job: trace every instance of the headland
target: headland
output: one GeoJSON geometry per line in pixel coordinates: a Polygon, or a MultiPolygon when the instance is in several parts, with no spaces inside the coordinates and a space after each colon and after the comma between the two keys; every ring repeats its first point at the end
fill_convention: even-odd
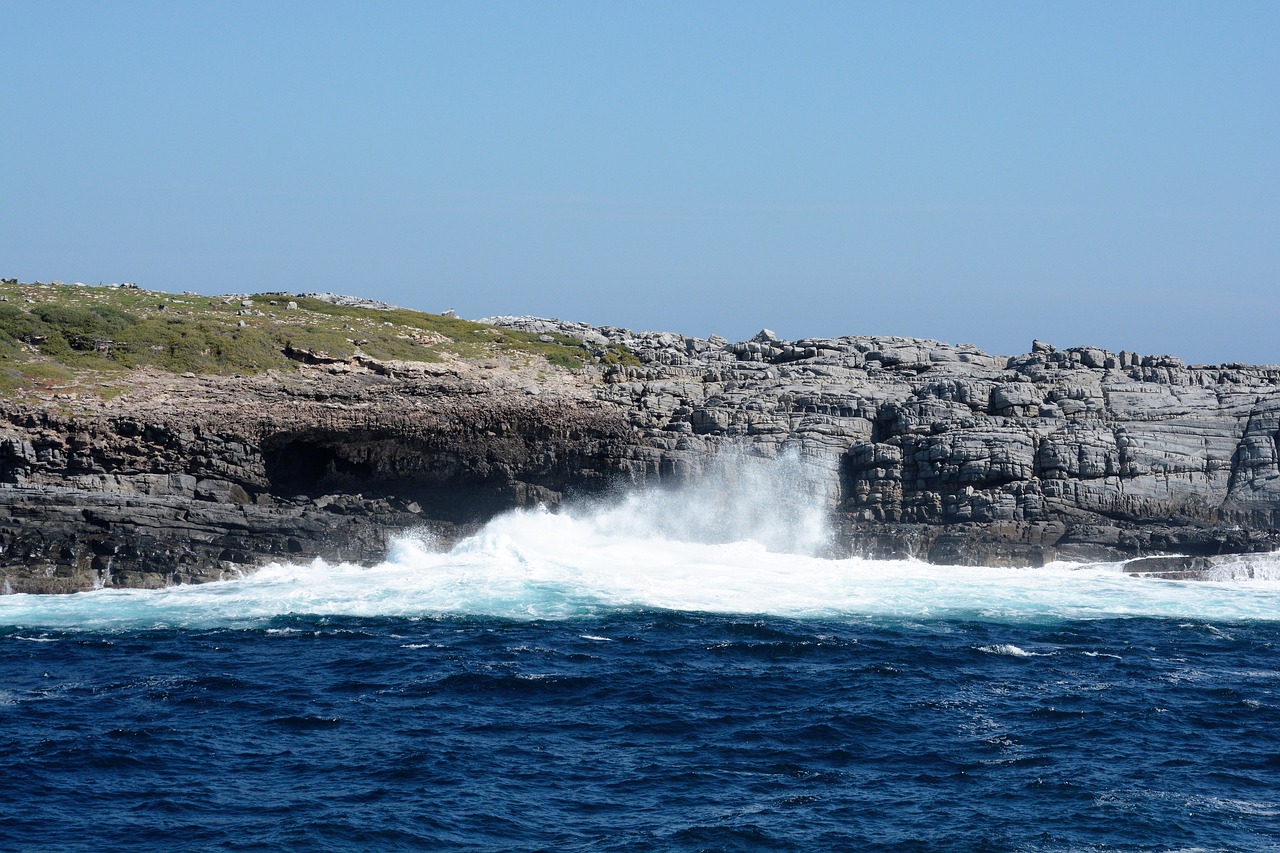
{"type": "Polygon", "coordinates": [[[620,486],[644,488],[688,481],[726,451],[767,458],[793,453],[814,472],[812,497],[832,513],[834,553],[880,557],[910,556],[938,563],[1035,566],[1049,561],[1160,558],[1132,563],[1134,572],[1189,578],[1221,556],[1280,548],[1280,366],[1188,365],[1176,357],[1032,343],[1027,354],[993,356],[973,346],[902,337],[849,336],[785,341],[766,330],[743,342],[527,317],[496,317],[474,322],[330,294],[178,295],[128,287],[25,284],[9,279],[0,286],[0,581],[7,592],[68,592],[108,586],[151,587],[222,579],[270,561],[380,560],[390,534],[419,528],[448,543],[508,509],[589,498],[620,486]]]}

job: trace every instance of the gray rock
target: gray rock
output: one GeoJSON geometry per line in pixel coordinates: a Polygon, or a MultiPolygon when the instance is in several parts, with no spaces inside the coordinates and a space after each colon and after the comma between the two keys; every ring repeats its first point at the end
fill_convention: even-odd
{"type": "Polygon", "coordinates": [[[297,374],[243,378],[144,376],[147,389],[71,416],[46,406],[0,401],[0,573],[14,591],[67,591],[108,584],[152,585],[213,579],[271,559],[381,559],[389,533],[426,524],[445,542],[507,508],[589,495],[617,485],[693,480],[715,455],[732,450],[766,458],[793,451],[819,474],[811,499],[829,507],[838,533],[836,550],[873,556],[915,556],[942,562],[1030,565],[1058,558],[1110,559],[1166,553],[1203,557],[1275,549],[1280,516],[1280,368],[1231,365],[1188,367],[1176,358],[1079,347],[1059,351],[1045,344],[1013,357],[988,355],[974,347],[908,338],[853,336],[780,341],[771,332],[740,342],[524,317],[498,317],[488,322],[541,335],[566,335],[594,346],[625,345],[642,363],[563,372],[543,365],[489,370],[455,364],[424,371],[301,357],[297,374]]]}

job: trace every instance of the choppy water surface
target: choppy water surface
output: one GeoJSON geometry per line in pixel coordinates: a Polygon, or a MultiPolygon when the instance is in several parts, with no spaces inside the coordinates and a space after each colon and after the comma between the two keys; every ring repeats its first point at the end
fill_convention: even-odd
{"type": "Polygon", "coordinates": [[[396,543],[382,566],[276,566],[240,581],[160,591],[100,591],[71,597],[0,596],[0,850],[544,849],[549,850],[1280,850],[1280,581],[1192,583],[1129,579],[1118,566],[974,569],[813,557],[822,533],[806,507],[781,505],[755,486],[765,510],[755,519],[714,509],[716,492],[631,500],[593,513],[507,515],[449,553],[410,538],[396,543]]]}

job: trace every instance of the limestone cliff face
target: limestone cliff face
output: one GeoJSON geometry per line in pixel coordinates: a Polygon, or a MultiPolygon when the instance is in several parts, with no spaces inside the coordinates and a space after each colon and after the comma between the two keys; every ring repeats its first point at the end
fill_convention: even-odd
{"type": "Polygon", "coordinates": [[[367,365],[329,365],[251,378],[135,374],[133,392],[108,402],[86,399],[38,408],[8,404],[0,425],[0,578],[8,591],[67,591],[104,585],[149,586],[220,579],[269,560],[300,560],[319,556],[368,562],[383,556],[390,533],[419,527],[446,541],[502,510],[532,503],[557,501],[566,491],[602,488],[630,434],[616,411],[596,401],[566,372],[543,378],[516,368],[402,366],[367,365]]]}
{"type": "Polygon", "coordinates": [[[850,337],[783,342],[767,332],[738,343],[525,318],[493,318],[496,325],[576,337],[588,348],[620,343],[639,355],[643,365],[568,370],[501,362],[430,365],[358,360],[248,378],[138,373],[129,393],[105,402],[96,398],[0,405],[0,575],[8,591],[67,591],[103,585],[155,585],[216,579],[271,559],[379,559],[391,532],[420,527],[447,541],[504,509],[598,491],[616,482],[639,484],[698,477],[708,459],[730,447],[755,455],[799,454],[818,473],[813,499],[829,506],[838,530],[836,549],[880,556],[910,554],[939,562],[1033,564],[1056,558],[1105,559],[1156,553],[1207,555],[1280,547],[1280,367],[1188,367],[1175,358],[1035,345],[1029,355],[999,358],[970,347],[904,338],[850,337]]]}

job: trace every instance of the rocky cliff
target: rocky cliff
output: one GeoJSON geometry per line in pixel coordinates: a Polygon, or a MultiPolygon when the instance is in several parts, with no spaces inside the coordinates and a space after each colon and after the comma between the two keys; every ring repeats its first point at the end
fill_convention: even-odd
{"type": "Polygon", "coordinates": [[[1174,357],[1042,345],[1016,357],[991,356],[974,347],[903,338],[849,337],[781,341],[767,331],[738,343],[528,318],[499,317],[484,322],[557,341],[580,340],[583,353],[629,353],[626,365],[585,358],[582,368],[559,367],[540,359],[488,355],[426,363],[371,358],[299,359],[296,368],[245,376],[177,374],[147,367],[127,375],[128,393],[25,396],[0,402],[0,575],[5,591],[61,592],[107,585],[150,586],[217,579],[271,559],[379,559],[392,532],[423,527],[445,542],[506,508],[596,493],[618,482],[643,486],[698,477],[708,459],[730,448],[752,455],[798,454],[816,473],[813,499],[828,506],[836,523],[836,551],[877,556],[910,555],[938,562],[1032,565],[1056,558],[1114,559],[1169,552],[1200,557],[1280,548],[1280,367],[1186,365],[1174,357]]]}
{"type": "Polygon", "coordinates": [[[639,355],[645,366],[609,368],[597,396],[618,406],[657,454],[661,470],[698,470],[698,459],[733,442],[767,456],[792,449],[828,474],[826,495],[838,524],[840,550],[879,556],[908,554],[938,562],[1036,564],[1055,558],[1116,559],[1151,553],[1206,555],[1273,549],[1280,541],[1276,529],[1280,516],[1280,366],[1188,366],[1176,358],[1082,347],[1062,350],[1034,341],[1030,353],[1013,357],[991,356],[971,346],[905,338],[849,337],[781,341],[765,329],[751,341],[732,343],[514,318],[492,318],[495,323],[531,330],[543,328],[625,344],[639,355]]]}

